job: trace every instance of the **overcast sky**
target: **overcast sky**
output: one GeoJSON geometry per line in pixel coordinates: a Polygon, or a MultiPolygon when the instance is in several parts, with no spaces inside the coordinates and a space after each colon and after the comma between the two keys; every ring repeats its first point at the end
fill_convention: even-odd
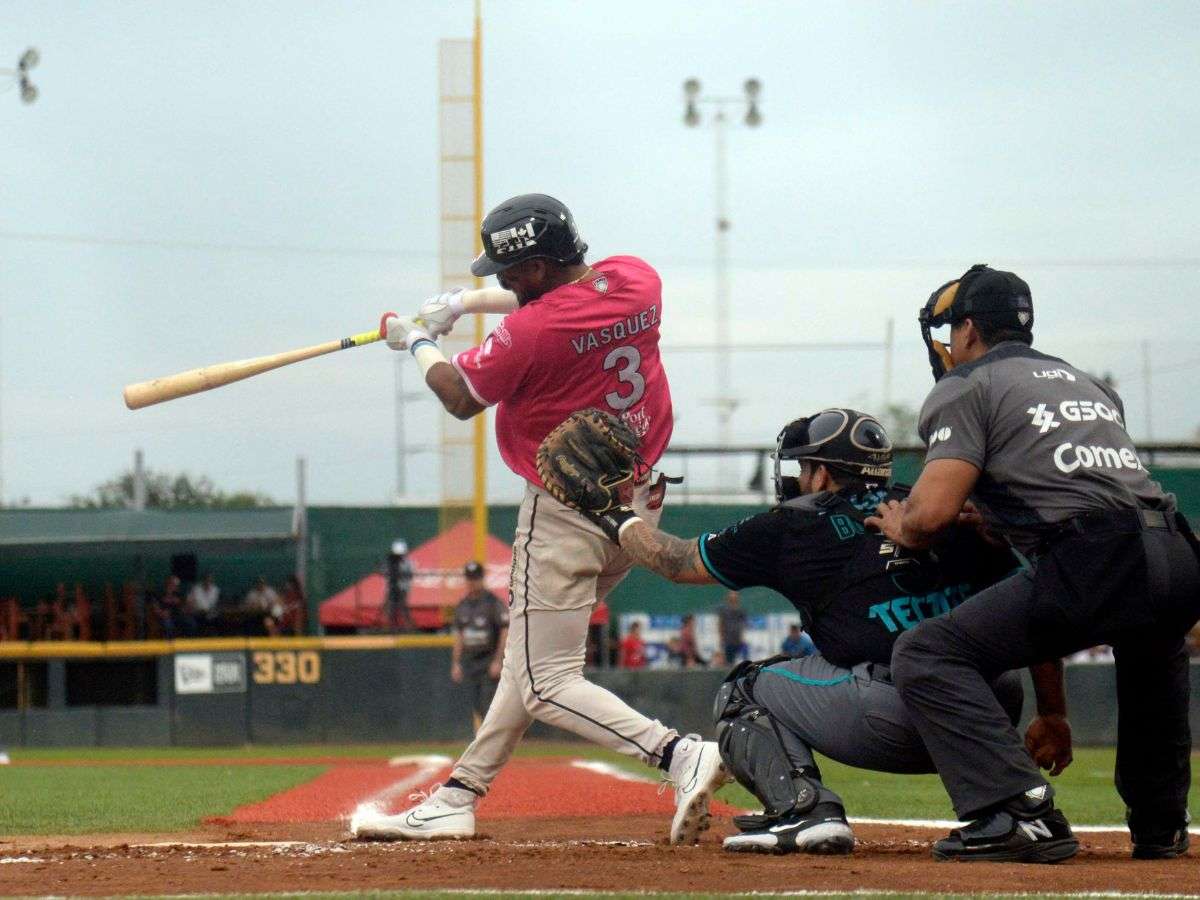
{"type": "MultiPolygon", "coordinates": [[[[733,342],[882,341],[889,316],[897,322],[893,399],[918,405],[931,383],[914,316],[931,289],[979,260],[1018,271],[1034,289],[1037,347],[1117,378],[1135,438],[1188,439],[1200,423],[1200,222],[1200,3],[922,3],[535,2],[485,4],[485,142],[487,203],[529,190],[555,194],[572,206],[593,258],[631,251],[658,266],[665,280],[664,345],[712,341],[713,145],[711,129],[683,127],[681,82],[695,75],[708,93],[737,93],[748,75],[763,80],[763,126],[729,131],[733,342]],[[1142,341],[1151,346],[1152,419],[1144,401],[1142,341]]],[[[337,354],[191,398],[132,413],[120,401],[123,384],[186,368],[314,343],[373,327],[382,309],[411,309],[438,286],[437,40],[470,35],[472,6],[463,0],[377,3],[0,2],[0,67],[13,65],[27,45],[40,48],[39,101],[25,107],[14,89],[0,95],[0,496],[54,506],[118,473],[141,446],[152,468],[209,475],[221,488],[258,490],[290,503],[295,457],[309,459],[311,501],[324,504],[392,503],[396,487],[395,356],[382,345],[337,354]]],[[[769,443],[783,421],[831,404],[878,408],[886,391],[880,351],[870,349],[735,353],[738,443],[769,443]]],[[[666,353],[678,411],[677,445],[714,442],[710,353],[666,353]]],[[[416,452],[408,460],[409,499],[435,500],[440,486],[433,454],[416,452]]],[[[437,409],[426,399],[408,405],[409,441],[436,442],[437,409]]],[[[492,498],[516,498],[521,484],[491,455],[492,498]]],[[[419,387],[408,359],[407,389],[419,387]]]]}

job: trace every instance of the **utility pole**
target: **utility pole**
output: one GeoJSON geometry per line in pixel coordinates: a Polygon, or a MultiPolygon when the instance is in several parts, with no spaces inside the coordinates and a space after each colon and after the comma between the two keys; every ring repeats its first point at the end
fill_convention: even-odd
{"type": "MultiPolygon", "coordinates": [[[[761,82],[753,77],[745,81],[742,96],[702,95],[700,79],[690,77],[683,84],[685,103],[684,124],[694,128],[702,123],[699,107],[703,105],[715,107],[711,118],[714,134],[715,241],[714,246],[715,292],[714,315],[715,333],[714,348],[716,357],[714,361],[716,396],[712,402],[717,410],[717,443],[723,447],[733,444],[732,423],[733,415],[739,403],[732,389],[728,259],[728,234],[731,224],[728,208],[728,185],[726,132],[731,120],[727,111],[730,106],[745,107],[741,122],[750,127],[757,127],[763,121],[757,102],[761,92],[761,82]]],[[[718,465],[719,484],[728,485],[731,479],[727,457],[723,455],[718,465]]]]}

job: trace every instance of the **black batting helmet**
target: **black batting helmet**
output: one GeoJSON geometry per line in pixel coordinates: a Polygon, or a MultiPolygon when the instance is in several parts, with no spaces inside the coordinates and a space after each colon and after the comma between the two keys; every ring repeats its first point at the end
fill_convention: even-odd
{"type": "Polygon", "coordinates": [[[586,252],[588,246],[580,238],[571,213],[564,204],[552,197],[542,194],[525,194],[506,200],[488,213],[480,226],[483,251],[471,264],[471,274],[480,277],[494,275],[519,262],[535,258],[547,258],[564,264],[586,252]]]}
{"type": "Polygon", "coordinates": [[[800,494],[798,477],[784,475],[782,464],[786,460],[816,462],[861,478],[888,480],[892,473],[892,444],[883,426],[873,416],[848,408],[830,408],[811,416],[797,419],[787,424],[778,435],[774,461],[774,481],[777,501],[781,503],[800,494]]]}

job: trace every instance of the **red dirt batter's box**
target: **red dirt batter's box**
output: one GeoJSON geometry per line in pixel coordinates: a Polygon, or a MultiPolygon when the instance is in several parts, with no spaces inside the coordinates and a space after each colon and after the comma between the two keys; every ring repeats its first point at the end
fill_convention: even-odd
{"type": "MultiPolygon", "coordinates": [[[[660,812],[667,821],[675,810],[670,790],[660,793],[657,785],[582,768],[563,758],[513,760],[498,777],[486,801],[479,806],[479,820],[543,817],[595,816],[601,812],[607,817],[660,812]]],[[[325,822],[348,817],[359,804],[382,795],[384,811],[394,812],[410,806],[407,789],[389,796],[389,788],[411,781],[418,770],[418,765],[395,766],[377,762],[337,764],[316,779],[275,795],[261,802],[240,807],[228,816],[207,820],[217,824],[284,822],[325,822]]],[[[712,805],[714,815],[731,815],[738,810],[719,802],[712,805]]],[[[434,783],[449,776],[449,764],[429,779],[434,783]]],[[[428,783],[411,788],[429,788],[428,783]]]]}

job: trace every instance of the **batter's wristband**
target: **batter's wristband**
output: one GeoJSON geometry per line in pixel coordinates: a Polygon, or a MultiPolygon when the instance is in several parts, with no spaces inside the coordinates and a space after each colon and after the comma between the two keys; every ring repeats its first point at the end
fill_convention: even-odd
{"type": "Polygon", "coordinates": [[[418,366],[423,378],[430,369],[439,362],[446,362],[445,357],[435,342],[427,337],[422,337],[411,343],[409,349],[418,366]]]}

